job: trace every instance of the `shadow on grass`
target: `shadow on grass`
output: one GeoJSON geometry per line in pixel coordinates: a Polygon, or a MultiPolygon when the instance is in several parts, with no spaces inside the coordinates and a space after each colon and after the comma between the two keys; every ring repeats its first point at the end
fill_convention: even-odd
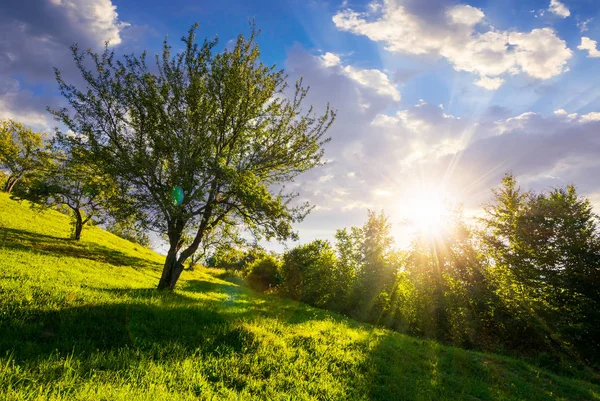
{"type": "Polygon", "coordinates": [[[223,354],[237,352],[250,352],[256,344],[252,333],[219,313],[201,304],[190,302],[189,298],[178,294],[159,292],[155,290],[121,290],[114,290],[122,295],[128,292],[132,299],[127,302],[66,308],[58,311],[22,310],[9,317],[0,317],[0,356],[11,351],[16,361],[23,361],[44,359],[55,353],[62,355],[73,353],[82,357],[101,351],[109,352],[135,348],[149,358],[160,358],[173,349],[177,355],[204,354],[223,354]]]}
{"type": "Polygon", "coordinates": [[[390,400],[486,400],[509,399],[545,400],[587,400],[598,399],[598,395],[592,385],[560,377],[540,369],[534,369],[523,362],[444,346],[432,341],[420,340],[392,333],[375,336],[370,339],[376,344],[371,347],[365,363],[369,372],[369,399],[385,401],[390,400]]]}
{"type": "Polygon", "coordinates": [[[154,266],[154,264],[144,259],[127,255],[119,251],[93,243],[82,242],[11,228],[3,228],[0,234],[0,247],[19,250],[35,250],[33,252],[57,256],[55,255],[67,256],[77,258],[82,258],[110,264],[114,266],[127,266],[137,268],[154,266]]]}
{"type": "MultiPolygon", "coordinates": [[[[48,359],[73,355],[82,362],[82,374],[88,374],[102,370],[121,371],[141,359],[176,361],[193,355],[229,359],[235,355],[254,354],[260,349],[260,340],[240,318],[264,315],[292,324],[312,321],[327,317],[326,313],[295,303],[259,297],[238,286],[199,280],[187,282],[181,292],[162,292],[152,289],[96,289],[114,294],[115,303],[66,308],[56,311],[21,309],[7,316],[0,314],[0,356],[10,352],[17,363],[24,362],[33,367],[48,359]],[[233,296],[232,302],[221,299],[198,301],[194,293],[205,295],[224,293],[233,296]],[[123,355],[114,364],[108,355],[123,355]]],[[[354,394],[373,400],[469,400],[510,399],[547,400],[554,399],[589,400],[597,398],[591,390],[572,381],[556,382],[556,378],[545,373],[531,372],[516,362],[504,363],[489,356],[441,346],[433,342],[414,339],[393,333],[373,331],[367,340],[344,345],[363,360],[358,367],[343,357],[330,370],[347,383],[348,399],[354,394]]],[[[307,350],[308,358],[321,360],[324,346],[317,343],[330,341],[326,335],[297,335],[288,341],[288,347],[307,350]]],[[[218,372],[213,375],[215,381],[231,381],[236,391],[245,387],[246,376],[234,383],[230,372],[218,372]]],[[[332,341],[331,356],[342,350],[332,341]]]]}

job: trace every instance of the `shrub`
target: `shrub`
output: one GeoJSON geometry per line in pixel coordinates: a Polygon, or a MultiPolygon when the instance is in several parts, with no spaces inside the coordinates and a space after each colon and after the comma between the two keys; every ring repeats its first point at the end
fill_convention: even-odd
{"type": "Polygon", "coordinates": [[[281,279],[280,272],[281,264],[273,255],[265,255],[248,265],[246,279],[251,288],[257,291],[263,292],[269,289],[275,288],[277,286],[281,283],[281,279]]]}
{"type": "Polygon", "coordinates": [[[327,307],[336,294],[338,282],[335,281],[337,260],[334,252],[328,241],[316,240],[311,243],[299,246],[285,253],[281,272],[283,280],[283,293],[290,298],[304,302],[317,307],[327,307]]]}

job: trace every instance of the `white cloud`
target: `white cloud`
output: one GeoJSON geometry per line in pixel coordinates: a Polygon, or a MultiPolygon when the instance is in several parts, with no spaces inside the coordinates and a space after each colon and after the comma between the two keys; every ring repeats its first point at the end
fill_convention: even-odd
{"type": "Polygon", "coordinates": [[[96,42],[96,44],[101,45],[108,40],[111,44],[116,45],[121,44],[121,31],[129,25],[128,23],[119,21],[115,6],[111,0],[51,0],[52,5],[60,9],[66,16],[72,26],[87,32],[96,42]]]}
{"type": "MultiPolygon", "coordinates": [[[[490,190],[507,171],[513,171],[525,186],[534,185],[544,188],[574,181],[583,194],[600,189],[594,177],[600,174],[600,163],[597,159],[600,147],[596,134],[600,128],[600,113],[579,114],[561,109],[548,116],[530,112],[510,116],[510,112],[457,116],[439,106],[422,101],[412,106],[399,108],[391,98],[370,90],[345,74],[343,58],[337,66],[325,67],[322,58],[296,48],[290,53],[286,67],[291,79],[302,75],[311,86],[307,101],[321,109],[328,100],[339,112],[337,120],[329,133],[333,139],[326,147],[326,156],[336,161],[300,177],[297,182],[311,203],[321,207],[298,226],[302,240],[315,238],[310,233],[318,232],[318,238],[331,239],[336,228],[364,223],[366,209],[385,210],[394,224],[399,224],[404,212],[402,200],[412,187],[424,181],[443,184],[460,192],[467,214],[490,199],[490,190]],[[360,104],[366,102],[372,105],[366,110],[362,110],[360,104]],[[320,177],[335,176],[326,182],[319,182],[320,177]],[[558,182],[549,176],[562,178],[558,182]]],[[[492,79],[500,77],[483,75],[492,79]]]]}
{"type": "Polygon", "coordinates": [[[480,9],[467,5],[456,5],[448,10],[447,14],[453,24],[460,24],[468,26],[474,26],[484,20],[485,15],[480,9]]]}
{"type": "Polygon", "coordinates": [[[577,23],[577,27],[579,28],[581,33],[585,32],[589,30],[588,25],[593,19],[594,18],[590,18],[583,21],[581,21],[577,23]]]}
{"type": "MultiPolygon", "coordinates": [[[[319,57],[323,67],[328,68],[338,67],[340,72],[349,78],[358,83],[362,86],[374,90],[377,94],[391,98],[395,101],[400,101],[401,98],[400,93],[395,85],[386,74],[377,69],[360,69],[349,65],[343,66],[340,57],[333,53],[328,52],[319,57]]],[[[364,108],[368,108],[369,104],[363,103],[364,108]]]]}
{"type": "Polygon", "coordinates": [[[113,45],[123,44],[122,34],[128,23],[120,21],[115,6],[111,0],[29,0],[0,2],[0,104],[0,117],[8,117],[16,119],[40,129],[48,130],[55,125],[50,114],[46,110],[46,106],[62,106],[62,98],[57,96],[37,95],[23,88],[22,82],[32,83],[43,88],[49,84],[52,89],[56,88],[53,67],[59,68],[66,79],[71,83],[80,78],[68,47],[77,41],[81,49],[100,49],[107,40],[113,45]]]}
{"type": "Polygon", "coordinates": [[[391,97],[394,101],[400,101],[401,97],[399,91],[384,73],[376,69],[365,69],[361,70],[351,66],[346,66],[342,68],[346,75],[363,86],[374,89],[378,94],[391,97]]]}
{"type": "Polygon", "coordinates": [[[548,11],[560,17],[565,18],[569,17],[571,13],[569,9],[562,3],[558,0],[551,0],[550,5],[548,11]]]}
{"type": "Polygon", "coordinates": [[[596,58],[600,57],[600,52],[597,48],[597,41],[591,39],[587,37],[582,37],[581,40],[581,44],[577,47],[579,50],[588,51],[588,57],[591,58],[596,58]]]}
{"type": "Polygon", "coordinates": [[[68,47],[77,42],[82,49],[100,49],[107,40],[113,45],[122,44],[124,29],[130,25],[120,20],[115,6],[111,0],[29,0],[25,2],[0,2],[0,28],[2,35],[0,42],[0,72],[6,75],[17,74],[27,75],[27,78],[34,79],[54,80],[53,67],[58,67],[65,73],[75,72],[74,64],[68,47]]]}
{"type": "Polygon", "coordinates": [[[474,81],[476,85],[489,90],[495,90],[499,88],[504,82],[504,79],[500,78],[492,78],[484,76],[482,76],[478,81],[474,81]]]}
{"type": "Polygon", "coordinates": [[[29,91],[22,89],[20,84],[16,79],[0,77],[0,118],[12,119],[23,123],[37,130],[44,131],[49,133],[53,131],[55,123],[51,114],[47,112],[45,106],[50,103],[56,103],[55,99],[36,97],[29,91]]]}
{"type": "Polygon", "coordinates": [[[600,121],[600,112],[592,112],[582,115],[579,121],[582,122],[589,122],[600,121]]]}
{"type": "Polygon", "coordinates": [[[495,30],[491,27],[475,30],[476,25],[484,26],[484,14],[480,9],[467,5],[457,5],[445,8],[443,14],[431,17],[432,10],[425,10],[420,14],[407,8],[404,4],[396,0],[388,0],[384,4],[380,13],[359,13],[349,9],[337,13],[332,19],[338,29],[366,36],[372,40],[384,43],[387,51],[410,54],[430,54],[444,57],[458,71],[465,71],[481,76],[475,83],[488,88],[499,87],[501,76],[522,73],[537,79],[548,79],[567,70],[566,65],[572,54],[565,41],[559,38],[552,28],[535,29],[529,32],[518,32],[495,30]]]}
{"type": "Polygon", "coordinates": [[[339,56],[333,53],[329,52],[327,52],[327,53],[321,56],[322,63],[324,67],[331,67],[339,65],[341,62],[341,60],[339,56]]]}

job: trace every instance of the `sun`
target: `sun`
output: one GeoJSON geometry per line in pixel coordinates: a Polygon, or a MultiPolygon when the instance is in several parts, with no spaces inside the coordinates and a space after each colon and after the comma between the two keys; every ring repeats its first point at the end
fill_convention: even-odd
{"type": "Polygon", "coordinates": [[[422,233],[433,234],[440,232],[446,226],[450,213],[447,197],[439,190],[423,190],[415,194],[410,200],[406,213],[408,221],[415,229],[422,233]]]}

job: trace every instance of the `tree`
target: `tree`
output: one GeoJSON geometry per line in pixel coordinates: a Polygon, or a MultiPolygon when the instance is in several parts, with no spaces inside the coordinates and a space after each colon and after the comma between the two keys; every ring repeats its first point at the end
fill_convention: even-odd
{"type": "Polygon", "coordinates": [[[285,73],[261,62],[254,25],[250,37],[239,36],[233,49],[215,53],[216,40],[196,44],[194,26],[183,40],[184,50],[174,55],[165,40],[162,55],[156,57],[156,73],[148,67],[145,52],[140,56],[130,55],[118,60],[108,46],[101,55],[90,51],[80,52],[75,44],[72,48],[75,62],[85,79],[86,87],[82,90],[66,83],[57,70],[58,83],[71,108],[54,111],[57,118],[79,136],[60,135],[118,183],[120,193],[133,201],[148,226],[167,234],[169,247],[158,289],[173,289],[183,269],[185,261],[195,253],[205,236],[226,219],[243,225],[260,237],[283,239],[296,237],[290,223],[301,221],[310,210],[308,203],[294,206],[291,202],[297,194],[286,191],[285,184],[301,173],[322,164],[323,146],[329,139],[324,136],[334,119],[334,113],[328,106],[321,116],[315,115],[312,107],[303,113],[302,104],[308,92],[298,81],[292,95],[288,96],[285,73]],[[188,246],[182,248],[181,237],[188,230],[194,231],[194,238],[188,246]],[[86,67],[86,55],[92,59],[93,68],[86,67]]]}
{"type": "Polygon", "coordinates": [[[71,155],[55,152],[55,157],[44,172],[35,177],[27,188],[16,192],[14,197],[32,201],[34,207],[44,207],[60,205],[67,206],[71,211],[72,239],[80,240],[82,231],[85,225],[93,221],[99,223],[109,212],[109,204],[115,188],[109,177],[98,174],[90,165],[82,164],[71,155]]]}
{"type": "MultiPolygon", "coordinates": [[[[245,261],[243,260],[242,251],[248,245],[248,241],[242,236],[239,228],[235,223],[229,224],[226,218],[222,223],[206,233],[204,238],[201,243],[196,252],[190,256],[189,268],[193,270],[197,263],[200,261],[207,263],[209,258],[213,258],[212,262],[219,265],[214,267],[235,268],[242,269],[245,261]],[[240,255],[240,261],[234,261],[235,257],[220,258],[229,252],[229,256],[240,255]],[[233,253],[228,251],[234,250],[233,253]]],[[[195,232],[187,232],[182,236],[183,246],[189,245],[195,239],[195,232]]]]}
{"type": "Polygon", "coordinates": [[[496,200],[487,208],[486,231],[482,237],[484,248],[491,261],[493,277],[497,282],[498,293],[506,304],[510,305],[515,315],[529,331],[528,338],[539,348],[550,346],[569,350],[574,347],[583,355],[597,354],[599,349],[597,321],[600,304],[600,238],[598,234],[597,219],[588,200],[578,196],[574,186],[554,189],[547,193],[519,193],[513,176],[504,177],[500,190],[495,190],[496,200]]]}
{"type": "Polygon", "coordinates": [[[358,227],[352,227],[349,229],[338,229],[335,234],[335,243],[337,258],[337,267],[334,273],[334,279],[336,283],[336,293],[334,303],[334,308],[338,311],[347,311],[353,296],[353,291],[355,287],[357,275],[362,267],[362,254],[361,249],[363,237],[362,228],[358,227]]]}
{"type": "Polygon", "coordinates": [[[19,123],[12,120],[0,121],[0,166],[8,170],[8,175],[3,190],[8,193],[12,192],[18,182],[29,177],[43,166],[47,156],[46,149],[46,145],[43,134],[35,132],[19,123]]]}
{"type": "Polygon", "coordinates": [[[283,291],[291,298],[319,307],[325,307],[335,300],[337,282],[335,280],[335,275],[337,264],[335,253],[328,241],[320,240],[315,240],[307,244],[299,246],[285,253],[281,270],[283,281],[283,291]]]}
{"type": "Polygon", "coordinates": [[[144,227],[140,226],[132,214],[121,218],[113,218],[111,222],[107,225],[106,230],[122,238],[146,247],[150,247],[151,245],[150,237],[144,227]]]}
{"type": "Polygon", "coordinates": [[[394,241],[391,235],[391,226],[383,211],[379,214],[369,210],[368,219],[361,231],[364,236],[360,245],[362,257],[362,263],[357,275],[354,304],[356,313],[358,317],[375,321],[379,320],[384,306],[381,302],[388,297],[394,285],[395,271],[396,266],[390,263],[390,259],[393,254],[394,241]]]}
{"type": "Polygon", "coordinates": [[[444,226],[437,233],[419,233],[412,243],[406,263],[406,270],[400,281],[410,292],[410,298],[402,305],[398,306],[406,316],[401,317],[408,322],[403,324],[413,333],[468,347],[475,344],[488,349],[496,344],[494,340],[500,334],[492,316],[499,318],[500,312],[494,290],[487,277],[487,267],[477,248],[472,230],[465,222],[459,208],[447,216],[444,226]],[[407,280],[411,285],[406,285],[407,280]]]}
{"type": "Polygon", "coordinates": [[[281,280],[280,269],[281,263],[275,256],[267,254],[255,260],[248,265],[246,279],[252,289],[262,292],[275,287],[280,284],[281,280]]]}

